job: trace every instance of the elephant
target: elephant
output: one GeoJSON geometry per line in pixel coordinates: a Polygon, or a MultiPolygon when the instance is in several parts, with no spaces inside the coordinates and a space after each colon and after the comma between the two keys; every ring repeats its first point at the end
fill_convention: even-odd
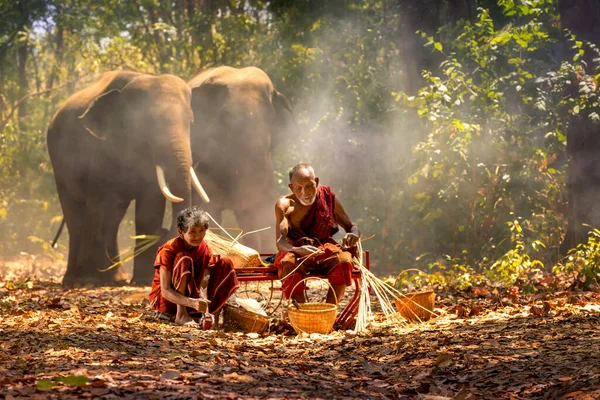
{"type": "MultiPolygon", "coordinates": [[[[204,201],[209,200],[192,167],[192,156],[190,144],[190,125],[194,122],[191,107],[191,91],[185,80],[169,74],[153,75],[129,71],[110,71],[104,73],[92,84],[69,97],[52,118],[47,133],[47,143],[58,195],[69,234],[69,248],[67,269],[62,282],[64,287],[83,286],[118,285],[126,283],[126,277],[120,265],[102,272],[120,258],[117,240],[118,228],[131,201],[135,200],[135,225],[136,235],[152,234],[166,236],[162,227],[166,200],[172,203],[173,219],[169,235],[176,236],[174,220],[178,212],[191,204],[192,185],[204,201]]],[[[134,271],[130,284],[149,285],[154,275],[153,263],[158,243],[134,258],[134,271]]]]}
{"type": "Polygon", "coordinates": [[[273,225],[275,218],[274,213],[277,191],[270,150],[281,140],[283,133],[297,128],[289,101],[276,90],[268,75],[258,67],[234,68],[227,65],[206,70],[187,81],[192,90],[192,107],[195,118],[204,122],[191,128],[191,142],[195,169],[202,178],[203,185],[211,196],[211,202],[204,207],[218,222],[223,211],[228,209],[233,211],[240,226],[245,233],[270,226],[271,229],[246,236],[242,242],[262,253],[267,253],[276,251],[273,225]]]}

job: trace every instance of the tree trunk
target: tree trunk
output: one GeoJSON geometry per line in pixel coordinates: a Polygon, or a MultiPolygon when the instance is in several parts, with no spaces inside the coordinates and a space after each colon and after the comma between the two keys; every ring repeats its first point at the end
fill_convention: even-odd
{"type": "Polygon", "coordinates": [[[415,95],[422,85],[421,72],[421,68],[419,60],[420,55],[423,53],[418,44],[416,32],[418,28],[415,21],[418,21],[417,2],[408,0],[410,1],[402,1],[401,16],[400,36],[397,40],[397,45],[400,50],[401,61],[403,73],[404,91],[410,95],[415,95]]]}
{"type": "Polygon", "coordinates": [[[474,10],[475,3],[471,0],[449,0],[448,2],[451,16],[454,21],[457,21],[461,19],[471,21],[475,15],[474,10]]]}
{"type": "MultiPolygon", "coordinates": [[[[159,30],[154,29],[152,33],[157,51],[158,58],[159,68],[160,73],[167,73],[167,56],[165,53],[165,45],[166,41],[162,40],[159,30]]],[[[158,22],[158,13],[156,9],[151,5],[147,6],[148,14],[152,27],[158,22]]]]}
{"type": "Polygon", "coordinates": [[[55,43],[56,44],[55,53],[55,61],[53,64],[51,73],[50,73],[46,87],[48,89],[52,89],[55,81],[57,79],[59,67],[62,64],[64,48],[64,28],[60,24],[57,28],[55,43]]]}
{"type": "MultiPolygon", "coordinates": [[[[590,229],[600,228],[600,206],[598,202],[598,195],[600,191],[600,125],[593,123],[587,116],[595,109],[586,112],[571,118],[567,131],[567,154],[569,161],[567,175],[568,222],[566,235],[560,249],[562,256],[579,244],[586,241],[590,229]]],[[[600,45],[600,26],[596,23],[600,18],[600,0],[560,0],[559,7],[562,28],[570,30],[579,39],[590,41],[596,45],[600,45]]],[[[593,55],[587,50],[585,57],[589,69],[585,74],[593,74],[591,59],[593,55]]],[[[572,54],[569,45],[565,43],[564,60],[572,60],[572,54]]],[[[571,91],[574,96],[578,96],[577,78],[573,77],[574,83],[571,91]]]]}
{"type": "MultiPolygon", "coordinates": [[[[217,8],[217,3],[213,0],[199,0],[198,6],[194,6],[196,13],[200,13],[200,17],[198,20],[197,28],[193,30],[194,48],[198,48],[198,52],[197,55],[199,59],[201,69],[205,69],[210,66],[216,64],[217,56],[217,49],[215,44],[214,44],[212,32],[212,24],[215,18],[215,12],[217,8]],[[211,60],[207,60],[206,53],[208,48],[213,51],[213,56],[211,60]]],[[[188,14],[190,11],[190,7],[188,2],[188,14]]]]}
{"type": "MultiPolygon", "coordinates": [[[[64,48],[64,29],[61,23],[57,21],[57,28],[55,42],[56,47],[55,50],[55,54],[53,66],[46,85],[46,89],[52,89],[57,78],[59,69],[62,64],[63,60],[64,48]]],[[[48,117],[50,112],[50,101],[48,101],[45,106],[44,116],[48,117]]],[[[47,96],[50,98],[52,92],[48,92],[47,96]]],[[[60,13],[57,19],[60,22],[60,13]]]]}
{"type": "MultiPolygon", "coordinates": [[[[22,43],[18,48],[17,54],[18,56],[18,72],[19,94],[19,99],[20,99],[26,96],[28,92],[28,82],[26,72],[26,66],[28,54],[28,47],[27,43],[22,43]]],[[[26,100],[20,103],[18,109],[19,125],[21,131],[25,131],[25,119],[27,116],[27,102],[26,100]]]]}
{"type": "Polygon", "coordinates": [[[4,121],[5,117],[5,113],[6,113],[8,108],[7,99],[5,98],[4,75],[4,70],[5,56],[4,52],[0,48],[0,121],[4,121]]]}

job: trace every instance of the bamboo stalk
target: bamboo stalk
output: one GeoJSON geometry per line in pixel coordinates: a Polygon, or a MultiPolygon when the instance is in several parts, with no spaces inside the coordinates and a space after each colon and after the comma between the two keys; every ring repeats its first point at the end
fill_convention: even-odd
{"type": "MultiPolygon", "coordinates": [[[[356,266],[361,272],[361,278],[362,282],[359,300],[359,308],[355,328],[355,332],[361,332],[367,329],[368,322],[372,315],[369,292],[372,291],[378,299],[382,310],[387,320],[395,324],[398,324],[397,312],[393,303],[397,300],[401,298],[411,303],[435,316],[439,316],[438,314],[424,307],[377,277],[368,269],[363,265],[363,252],[360,238],[357,247],[359,256],[356,260],[356,266]]],[[[412,309],[409,309],[420,322],[423,322],[414,312],[412,309]]]]}

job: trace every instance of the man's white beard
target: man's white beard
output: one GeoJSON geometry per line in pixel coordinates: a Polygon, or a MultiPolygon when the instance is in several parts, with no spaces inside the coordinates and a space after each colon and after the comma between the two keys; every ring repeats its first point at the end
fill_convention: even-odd
{"type": "Polygon", "coordinates": [[[316,192],[312,197],[307,199],[305,198],[298,198],[299,202],[304,206],[308,206],[312,205],[315,201],[316,199],[316,192]]]}

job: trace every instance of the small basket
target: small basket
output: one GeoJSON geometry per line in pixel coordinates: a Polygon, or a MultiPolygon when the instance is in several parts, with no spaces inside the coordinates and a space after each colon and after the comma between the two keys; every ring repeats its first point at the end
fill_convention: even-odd
{"type": "Polygon", "coordinates": [[[269,327],[269,318],[264,316],[244,309],[240,307],[233,306],[229,304],[224,305],[223,327],[229,329],[241,330],[247,332],[262,333],[269,327]]]}
{"type": "Polygon", "coordinates": [[[435,295],[434,291],[425,291],[421,292],[415,292],[406,294],[399,298],[395,299],[396,306],[400,314],[406,319],[410,321],[424,321],[429,319],[434,315],[433,311],[435,299],[435,295]]]}
{"type": "MultiPolygon", "coordinates": [[[[329,334],[333,329],[337,314],[337,297],[333,288],[329,282],[325,280],[332,290],[336,300],[336,304],[322,303],[308,303],[298,304],[299,310],[294,304],[289,304],[287,310],[290,323],[297,333],[305,332],[306,333],[312,333],[329,334]]],[[[315,277],[309,277],[301,280],[295,285],[291,292],[292,294],[300,282],[311,279],[323,280],[315,277]]]]}

